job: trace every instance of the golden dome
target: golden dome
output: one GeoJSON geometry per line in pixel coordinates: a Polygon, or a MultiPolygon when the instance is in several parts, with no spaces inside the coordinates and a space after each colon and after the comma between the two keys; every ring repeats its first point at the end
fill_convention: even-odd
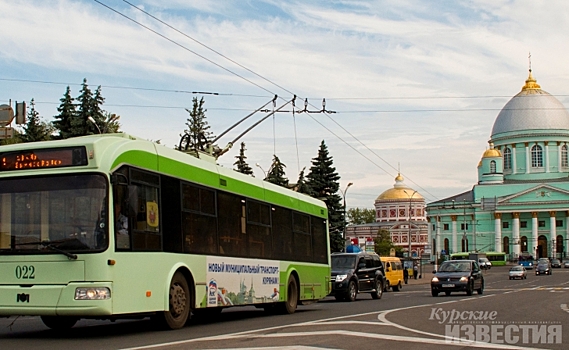
{"type": "Polygon", "coordinates": [[[533,77],[531,69],[530,68],[528,78],[525,82],[525,84],[522,88],[522,91],[530,90],[534,90],[541,89],[540,85],[538,84],[537,83],[535,78],[533,77]]]}
{"type": "Polygon", "coordinates": [[[377,197],[376,201],[387,200],[410,200],[412,195],[412,199],[416,200],[417,199],[423,199],[423,197],[417,192],[410,188],[403,183],[404,179],[399,173],[395,179],[396,183],[395,182],[394,188],[389,189],[385,191],[377,197]]]}
{"type": "Polygon", "coordinates": [[[490,143],[490,148],[486,150],[483,154],[482,158],[501,157],[502,157],[501,153],[499,150],[495,149],[493,143],[490,143]]]}

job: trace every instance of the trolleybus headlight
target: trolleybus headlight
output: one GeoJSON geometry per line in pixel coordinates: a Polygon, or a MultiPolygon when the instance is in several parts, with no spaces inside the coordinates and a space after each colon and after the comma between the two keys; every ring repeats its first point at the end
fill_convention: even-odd
{"type": "Polygon", "coordinates": [[[347,277],[347,274],[342,274],[344,275],[337,275],[335,280],[336,282],[340,282],[344,281],[347,277]]]}
{"type": "Polygon", "coordinates": [[[80,287],[76,288],[75,295],[75,300],[105,300],[111,298],[111,292],[109,288],[105,287],[96,287],[90,288],[80,287]]]}

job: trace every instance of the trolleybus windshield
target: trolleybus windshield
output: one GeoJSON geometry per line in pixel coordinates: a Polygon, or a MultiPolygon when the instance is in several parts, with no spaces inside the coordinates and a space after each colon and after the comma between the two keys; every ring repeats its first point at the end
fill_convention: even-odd
{"type": "Polygon", "coordinates": [[[64,254],[71,251],[101,250],[107,246],[107,225],[104,205],[107,193],[107,182],[104,176],[95,174],[68,175],[41,177],[24,177],[4,179],[0,182],[0,254],[64,254]]]}

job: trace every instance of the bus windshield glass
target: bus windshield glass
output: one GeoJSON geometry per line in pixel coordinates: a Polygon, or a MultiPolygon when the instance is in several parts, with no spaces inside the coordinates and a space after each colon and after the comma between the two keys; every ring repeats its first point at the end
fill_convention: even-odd
{"type": "Polygon", "coordinates": [[[107,181],[103,175],[91,174],[74,175],[39,177],[26,177],[3,179],[0,183],[0,254],[64,254],[75,251],[80,252],[107,248],[107,225],[105,203],[107,195],[107,181]]]}

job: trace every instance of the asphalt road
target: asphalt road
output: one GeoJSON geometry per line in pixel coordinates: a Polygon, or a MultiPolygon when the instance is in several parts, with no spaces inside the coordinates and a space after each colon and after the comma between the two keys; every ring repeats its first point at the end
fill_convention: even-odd
{"type": "Polygon", "coordinates": [[[46,328],[37,317],[0,319],[0,349],[7,349],[222,349],[375,349],[385,347],[392,349],[463,349],[522,348],[569,349],[569,269],[554,269],[553,276],[536,276],[530,272],[526,280],[508,280],[508,267],[494,267],[485,273],[486,288],[483,295],[466,296],[463,292],[447,296],[431,297],[429,287],[430,273],[424,273],[422,280],[412,280],[399,292],[386,292],[381,300],[372,300],[368,294],[360,294],[355,302],[337,302],[331,297],[307,306],[300,306],[294,315],[270,315],[253,307],[244,307],[225,310],[213,320],[194,318],[187,327],[176,331],[154,331],[149,320],[105,321],[82,320],[71,330],[59,333],[46,328]]]}

